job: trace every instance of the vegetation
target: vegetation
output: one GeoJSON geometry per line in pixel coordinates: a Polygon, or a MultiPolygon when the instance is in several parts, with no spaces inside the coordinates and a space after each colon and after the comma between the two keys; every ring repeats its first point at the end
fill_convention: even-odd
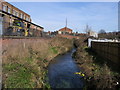
{"type": "Polygon", "coordinates": [[[55,37],[57,38],[45,39],[19,39],[21,40],[15,39],[11,39],[7,41],[3,41],[3,52],[2,50],[3,58],[3,88],[50,88],[49,82],[48,84],[45,79],[47,79],[46,72],[47,74],[47,67],[51,59],[52,59],[57,56],[57,55],[62,54],[68,51],[72,48],[72,40],[64,39],[65,38],[55,37]]]}
{"type": "Polygon", "coordinates": [[[83,73],[84,71],[86,83],[86,87],[84,88],[90,89],[88,88],[92,88],[96,90],[97,89],[102,89],[102,90],[106,88],[112,89],[115,90],[113,89],[118,89],[119,87],[120,80],[120,76],[119,72],[114,71],[109,67],[113,67],[112,66],[108,67],[106,60],[104,60],[104,59],[100,57],[88,48],[86,42],[85,44],[84,40],[76,40],[75,43],[76,48],[77,46],[77,50],[74,54],[74,56],[76,60],[76,62],[81,69],[83,73]]]}

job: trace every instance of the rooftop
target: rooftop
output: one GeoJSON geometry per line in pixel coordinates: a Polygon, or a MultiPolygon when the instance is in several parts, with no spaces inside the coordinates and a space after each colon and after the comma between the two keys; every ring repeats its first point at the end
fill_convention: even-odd
{"type": "Polygon", "coordinates": [[[74,31],[72,29],[65,27],[63,28],[62,28],[58,31],[74,31]]]}

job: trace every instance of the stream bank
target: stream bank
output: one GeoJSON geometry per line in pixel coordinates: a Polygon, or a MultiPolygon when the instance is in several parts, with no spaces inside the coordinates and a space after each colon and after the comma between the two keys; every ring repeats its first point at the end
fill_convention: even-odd
{"type": "Polygon", "coordinates": [[[75,53],[74,52],[74,57],[77,65],[81,68],[82,72],[84,72],[85,76],[85,78],[86,84],[85,89],[90,90],[88,89],[92,88],[92,90],[96,90],[98,89],[102,90],[109,89],[116,90],[120,89],[120,84],[119,86],[120,80],[120,76],[119,72],[111,71],[113,70],[109,67],[108,66],[106,62],[102,62],[105,61],[104,59],[98,56],[96,55],[98,54],[96,54],[87,47],[87,43],[83,42],[87,39],[82,39],[80,40],[75,40],[75,42],[74,43],[77,49],[75,53]]]}
{"type": "Polygon", "coordinates": [[[5,88],[49,88],[47,83],[44,82],[47,71],[47,67],[50,61],[55,57],[60,54],[62,54],[68,52],[73,47],[72,40],[58,37],[54,37],[56,38],[45,39],[47,38],[29,39],[15,39],[3,40],[3,50],[2,52],[3,58],[2,62],[3,61],[2,65],[3,67],[2,79],[3,83],[2,87],[5,88]]]}

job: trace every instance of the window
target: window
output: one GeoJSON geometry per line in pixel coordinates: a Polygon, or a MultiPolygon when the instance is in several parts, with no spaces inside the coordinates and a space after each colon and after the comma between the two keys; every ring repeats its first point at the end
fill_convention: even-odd
{"type": "Polygon", "coordinates": [[[26,20],[26,16],[24,16],[25,21],[26,20]]]}
{"type": "Polygon", "coordinates": [[[27,22],[28,21],[28,17],[26,17],[27,22]]]}
{"type": "Polygon", "coordinates": [[[8,6],[8,13],[11,13],[11,10],[8,6]]]}
{"type": "Polygon", "coordinates": [[[27,17],[26,15],[26,20],[29,21],[28,15],[27,17]]]}
{"type": "Polygon", "coordinates": [[[21,13],[19,13],[19,17],[21,18],[21,13]]]}
{"type": "Polygon", "coordinates": [[[27,17],[26,20],[29,21],[30,21],[30,17],[27,17]]]}
{"type": "Polygon", "coordinates": [[[3,5],[3,11],[7,12],[7,6],[5,5],[3,5]]]}
{"type": "Polygon", "coordinates": [[[28,21],[30,21],[29,18],[28,16],[28,21]]]}
{"type": "Polygon", "coordinates": [[[16,11],[16,16],[19,17],[19,12],[16,11]]]}
{"type": "Polygon", "coordinates": [[[31,21],[30,17],[29,20],[30,21],[31,21]]]}
{"type": "Polygon", "coordinates": [[[21,12],[20,14],[20,18],[23,18],[23,14],[21,12]]]}
{"type": "Polygon", "coordinates": [[[13,11],[13,15],[16,15],[16,11],[14,9],[13,11]]]}
{"type": "Polygon", "coordinates": [[[24,19],[24,14],[22,14],[22,19],[24,19]]]}
{"type": "Polygon", "coordinates": [[[13,15],[17,16],[18,17],[19,16],[19,12],[18,12],[15,10],[13,10],[13,15]]]}

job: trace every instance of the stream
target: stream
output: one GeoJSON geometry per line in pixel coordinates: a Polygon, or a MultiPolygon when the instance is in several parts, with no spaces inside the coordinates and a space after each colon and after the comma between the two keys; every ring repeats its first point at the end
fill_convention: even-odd
{"type": "Polygon", "coordinates": [[[83,84],[84,80],[83,77],[77,74],[74,73],[76,72],[80,72],[80,70],[75,63],[74,59],[72,58],[72,54],[74,53],[76,49],[74,47],[72,50],[63,55],[60,55],[54,58],[51,62],[48,67],[48,75],[50,86],[53,88],[81,88],[82,90],[84,83],[83,84]]]}

